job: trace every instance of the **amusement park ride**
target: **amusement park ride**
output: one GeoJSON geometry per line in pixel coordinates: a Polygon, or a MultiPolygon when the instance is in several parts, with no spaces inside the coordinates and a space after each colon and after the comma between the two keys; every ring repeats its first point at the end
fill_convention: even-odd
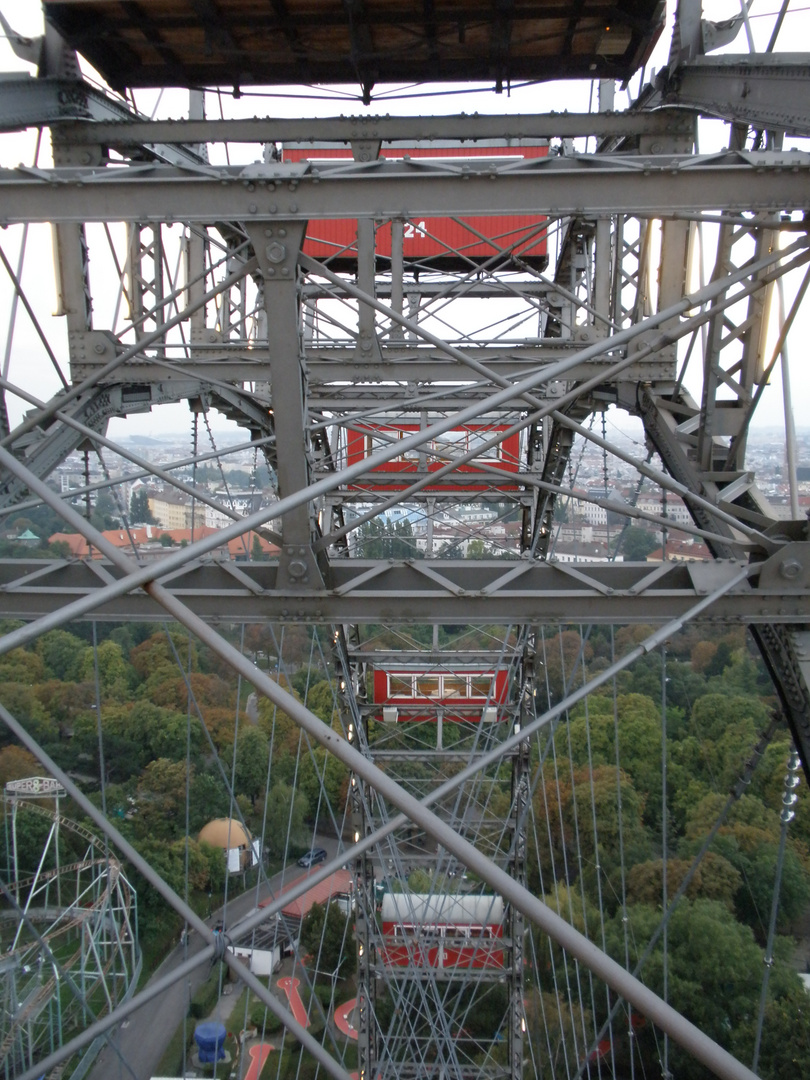
{"type": "MultiPolygon", "coordinates": [[[[0,78],[1,130],[49,129],[53,158],[0,169],[0,220],[7,238],[49,222],[62,339],[43,346],[59,380],[50,398],[46,379],[16,363],[11,329],[0,384],[0,510],[44,502],[102,553],[103,560],[2,560],[0,615],[26,621],[1,641],[4,653],[72,620],[177,619],[351,770],[346,852],[356,878],[358,1076],[465,1080],[532,1076],[538,1051],[526,1026],[527,938],[534,926],[719,1077],[750,1080],[752,1073],[525,888],[532,740],[581,699],[571,680],[556,699],[541,694],[541,626],[655,624],[638,646],[590,679],[594,689],[694,619],[747,625],[760,650],[806,772],[810,766],[810,537],[799,513],[786,341],[806,316],[810,174],[810,57],[782,50],[783,25],[809,25],[784,2],[757,52],[747,6],[718,22],[694,0],[679,2],[666,66],[647,82],[645,66],[667,22],[661,0],[548,4],[245,2],[47,0],[41,38],[4,31],[27,71],[0,78]],[[244,518],[223,504],[231,525],[144,565],[106,541],[46,480],[70,453],[116,453],[171,486],[175,478],[108,434],[111,421],[177,402],[233,420],[272,469],[278,501],[244,518]],[[712,558],[700,563],[560,562],[550,557],[555,509],[569,494],[574,440],[586,440],[660,490],[683,499],[712,558]],[[383,83],[485,83],[497,91],[558,79],[598,84],[600,110],[490,115],[209,118],[205,102],[263,87],[349,84],[365,109],[383,83]],[[343,732],[340,736],[217,633],[215,622],[297,624],[328,634],[343,732]],[[778,521],[745,458],[751,419],[781,370],[792,519],[778,521]],[[442,517],[473,505],[520,524],[515,557],[441,558],[434,534],[442,517]],[[357,542],[364,525],[396,508],[425,523],[423,558],[366,556],[357,542]],[[217,546],[254,528],[279,547],[277,560],[232,564],[211,557],[217,546]],[[647,458],[586,424],[613,408],[642,422],[647,458]],[[132,90],[183,88],[189,117],[166,120],[139,113],[132,90]],[[370,626],[400,632],[415,624],[433,628],[432,644],[375,651],[370,626]],[[497,990],[504,1019],[490,1040],[465,1036],[467,1019],[497,990]],[[420,868],[434,891],[390,891],[377,913],[374,887],[381,875],[400,880],[420,868]],[[725,148],[701,154],[697,139],[702,120],[724,121],[725,148]],[[439,646],[444,627],[482,629],[488,645],[439,646]],[[448,884],[468,868],[486,892],[469,897],[448,884]],[[614,108],[615,85],[639,85],[626,111],[614,108]]],[[[211,933],[66,777],[58,777],[87,815],[207,942],[199,960],[223,959],[275,1013],[329,1075],[346,1080],[347,1071],[211,933]]],[[[29,1080],[100,1039],[124,1015],[116,1001],[64,1047],[15,1044],[15,1002],[5,1009],[0,1071],[29,1080]]],[[[5,255],[14,308],[42,331],[41,315],[5,255]]],[[[50,772],[49,758],[3,705],[0,717],[50,772]]],[[[310,882],[336,869],[331,861],[310,872],[310,882]]]]}

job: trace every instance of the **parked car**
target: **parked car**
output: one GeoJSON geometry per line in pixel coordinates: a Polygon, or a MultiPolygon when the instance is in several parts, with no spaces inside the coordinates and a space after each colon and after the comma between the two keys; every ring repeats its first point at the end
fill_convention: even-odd
{"type": "Polygon", "coordinates": [[[321,848],[312,848],[298,859],[298,865],[302,867],[308,868],[317,864],[323,861],[327,858],[327,853],[325,849],[321,848]]]}

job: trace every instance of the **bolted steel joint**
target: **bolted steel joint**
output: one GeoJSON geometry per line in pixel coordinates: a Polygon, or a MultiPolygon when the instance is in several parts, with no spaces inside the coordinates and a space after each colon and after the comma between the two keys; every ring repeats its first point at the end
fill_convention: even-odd
{"type": "Polygon", "coordinates": [[[803,569],[802,563],[798,559],[792,558],[783,560],[780,564],[779,569],[780,576],[787,580],[792,580],[798,577],[801,573],[803,569]]]}
{"type": "Polygon", "coordinates": [[[266,245],[265,252],[266,257],[271,263],[278,264],[284,261],[287,254],[287,250],[286,246],[278,241],[274,241],[266,245]]]}

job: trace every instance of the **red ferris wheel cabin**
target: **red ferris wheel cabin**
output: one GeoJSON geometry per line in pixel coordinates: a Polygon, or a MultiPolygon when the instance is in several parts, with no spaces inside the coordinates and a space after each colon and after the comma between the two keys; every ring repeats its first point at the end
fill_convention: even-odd
{"type": "MultiPolygon", "coordinates": [[[[371,468],[369,479],[361,478],[354,482],[355,488],[379,491],[405,490],[423,471],[437,473],[446,463],[447,455],[460,456],[476,450],[476,456],[426,487],[425,491],[485,491],[497,486],[498,490],[513,490],[514,484],[503,484],[489,469],[508,474],[519,473],[521,466],[521,433],[515,432],[500,438],[510,427],[502,423],[476,423],[445,432],[441,439],[429,442],[422,448],[411,450],[371,468]]],[[[362,423],[346,429],[346,465],[352,466],[371,456],[376,450],[390,445],[392,440],[404,439],[419,430],[419,424],[399,421],[383,423],[362,423]]]]}
{"type": "Polygon", "coordinates": [[[472,968],[504,968],[503,928],[504,904],[500,897],[490,895],[468,896],[442,894],[388,893],[383,897],[381,915],[384,945],[382,951],[383,962],[389,967],[472,968]]]}
{"type": "MultiPolygon", "coordinates": [[[[502,252],[514,255],[534,269],[544,269],[548,262],[547,217],[523,214],[452,218],[419,216],[403,221],[403,256],[406,269],[448,271],[469,268],[471,264],[485,264],[502,252]]],[[[522,160],[544,158],[549,153],[546,141],[512,140],[484,140],[468,145],[438,142],[386,147],[379,157],[387,160],[420,159],[449,160],[455,165],[487,159],[518,163],[522,160]]],[[[350,219],[309,221],[303,249],[306,254],[326,260],[332,269],[350,271],[357,266],[357,221],[350,219]]],[[[285,144],[282,149],[282,162],[352,161],[350,149],[329,144],[308,143],[304,144],[285,144]]],[[[392,223],[383,220],[377,225],[375,244],[378,271],[390,268],[392,252],[392,223]]]]}
{"type": "Polygon", "coordinates": [[[445,670],[441,669],[430,670],[399,667],[375,669],[373,679],[374,718],[387,723],[411,721],[438,720],[440,711],[443,721],[495,722],[504,718],[503,709],[508,700],[509,673],[507,669],[489,670],[478,668],[445,670]]]}

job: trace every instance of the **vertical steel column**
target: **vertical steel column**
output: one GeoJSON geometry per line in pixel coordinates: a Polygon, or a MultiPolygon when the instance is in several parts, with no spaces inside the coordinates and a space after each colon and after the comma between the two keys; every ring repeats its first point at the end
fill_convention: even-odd
{"type": "MultiPolygon", "coordinates": [[[[310,482],[308,457],[309,447],[306,418],[306,392],[299,317],[299,295],[296,279],[297,262],[306,227],[302,222],[281,220],[265,227],[254,225],[247,230],[259,265],[262,296],[267,323],[267,360],[270,371],[271,407],[276,438],[278,489],[280,498],[304,490],[310,482]]],[[[322,581],[312,548],[313,527],[310,505],[305,503],[282,515],[283,548],[279,561],[280,582],[315,587],[322,581]]]]}
{"type": "MultiPolygon", "coordinates": [[[[404,223],[400,218],[391,222],[391,308],[402,316],[404,309],[403,305],[404,295],[404,256],[403,252],[404,234],[404,223]]],[[[396,323],[391,329],[391,340],[401,341],[405,338],[403,328],[396,323]]]]}
{"type": "MultiPolygon", "coordinates": [[[[85,357],[85,336],[92,328],[92,303],[89,276],[89,257],[84,224],[61,224],[52,226],[53,251],[56,292],[56,306],[55,315],[67,317],[69,354],[71,362],[81,362],[85,357]]],[[[55,166],[86,165],[91,163],[91,153],[96,152],[100,161],[100,148],[79,150],[62,144],[52,130],[52,152],[55,166]]]]}
{"type": "MultiPolygon", "coordinates": [[[[163,241],[161,225],[132,223],[128,227],[128,250],[127,265],[130,320],[138,329],[139,335],[164,323],[164,312],[163,241]]],[[[165,337],[162,342],[155,343],[154,348],[158,355],[165,355],[165,337]]]]}
{"type": "Polygon", "coordinates": [[[611,270],[613,264],[611,234],[611,219],[601,218],[596,222],[595,249],[593,264],[593,290],[592,303],[594,312],[604,318],[591,317],[591,324],[595,337],[606,337],[609,333],[609,321],[611,317],[611,270]]]}
{"type": "MultiPolygon", "coordinates": [[[[374,947],[371,929],[376,917],[375,879],[368,851],[364,850],[356,859],[354,869],[357,912],[355,923],[355,935],[357,943],[357,986],[356,1027],[358,1035],[358,1077],[362,1080],[373,1077],[377,1051],[376,1044],[378,1036],[375,1017],[376,987],[373,971],[375,957],[373,953],[374,947]]],[[[369,832],[365,803],[364,781],[352,774],[350,785],[351,816],[354,839],[369,832]]]]}
{"type": "MultiPolygon", "coordinates": [[[[358,253],[357,276],[358,289],[371,296],[375,296],[375,225],[373,220],[360,218],[357,222],[357,245],[358,253]]],[[[358,305],[358,336],[356,350],[357,359],[362,362],[373,360],[378,361],[382,360],[376,329],[374,308],[359,300],[358,305]]]]}
{"type": "MultiPolygon", "coordinates": [[[[510,904],[507,909],[508,930],[510,941],[508,978],[509,982],[509,1061],[512,1080],[519,1080],[523,1075],[524,1047],[526,1029],[524,1003],[524,941],[526,929],[524,915],[510,904]]],[[[527,827],[530,796],[529,774],[530,740],[526,737],[512,753],[512,790],[510,820],[512,832],[511,877],[522,886],[526,886],[526,863],[527,827]]],[[[519,708],[516,720],[522,730],[534,716],[534,672],[533,641],[531,653],[527,647],[522,664],[519,708]]]]}
{"type": "MultiPolygon", "coordinates": [[[[690,235],[690,222],[664,220],[661,224],[661,247],[658,280],[658,292],[657,311],[663,310],[678,302],[686,292],[686,274],[690,235]]],[[[675,375],[678,348],[677,341],[658,350],[655,357],[662,365],[661,378],[665,379],[675,375]]],[[[678,325],[679,319],[674,319],[660,325],[663,331],[678,325]]],[[[643,344],[639,339],[639,348],[643,344]]]]}

